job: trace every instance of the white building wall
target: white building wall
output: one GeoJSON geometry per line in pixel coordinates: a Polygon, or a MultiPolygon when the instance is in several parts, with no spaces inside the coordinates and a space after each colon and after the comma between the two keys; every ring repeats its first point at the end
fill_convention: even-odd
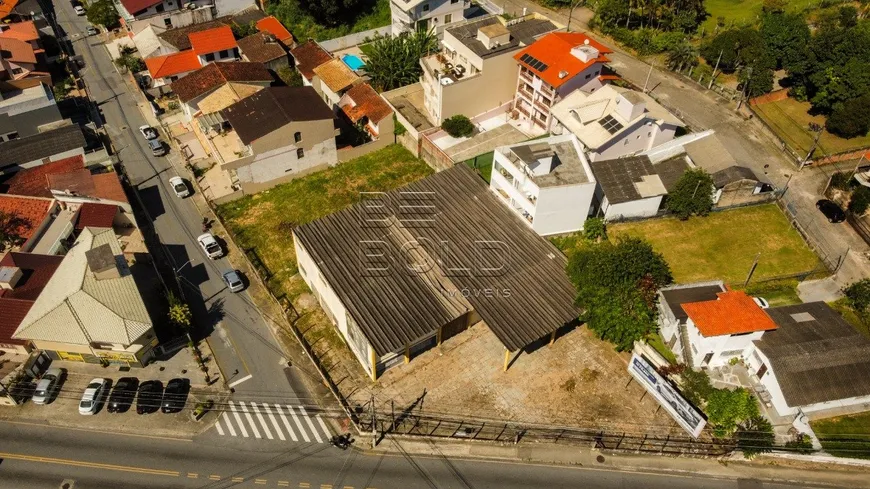
{"type": "Polygon", "coordinates": [[[703,336],[690,318],[686,324],[689,341],[692,352],[692,366],[698,368],[705,366],[710,368],[726,365],[731,358],[744,357],[754,348],[753,341],[761,338],[764,332],[760,331],[738,335],[724,335],[708,337],[703,336]],[[713,354],[708,364],[703,363],[705,356],[711,353],[713,354]]]}
{"type": "Polygon", "coordinates": [[[599,146],[590,157],[594,161],[613,159],[648,150],[655,145],[661,144],[673,139],[675,126],[671,126],[664,131],[653,121],[649,119],[642,119],[610,141],[599,146]]]}
{"type": "Polygon", "coordinates": [[[255,183],[266,183],[279,178],[287,177],[293,174],[306,172],[322,165],[335,165],[337,161],[337,152],[334,138],[330,138],[320,143],[313,145],[311,149],[305,150],[303,158],[297,158],[297,149],[296,145],[290,145],[270,151],[259,154],[247,165],[236,170],[240,182],[255,183]]]}
{"type": "Polygon", "coordinates": [[[545,187],[540,190],[533,222],[533,229],[541,236],[572,232],[581,230],[586,219],[588,218],[596,185],[594,181],[583,184],[555,187],[545,187]]]}
{"type": "Polygon", "coordinates": [[[177,10],[181,7],[181,0],[164,0],[160,3],[152,6],[139,13],[135,13],[135,18],[143,18],[166,12],[169,12],[177,10]]]}
{"type": "Polygon", "coordinates": [[[603,211],[605,220],[610,220],[628,218],[634,218],[651,217],[656,215],[661,205],[662,196],[651,197],[643,199],[610,205],[605,196],[601,207],[603,211]]]}
{"type": "Polygon", "coordinates": [[[464,20],[465,0],[433,0],[411,7],[406,7],[404,0],[392,0],[390,4],[392,28],[393,35],[397,35],[403,32],[408,32],[414,29],[418,21],[429,19],[429,28],[441,29],[447,25],[446,15],[451,15],[450,24],[464,20]],[[428,5],[428,10],[424,10],[424,5],[428,5]]]}
{"type": "Polygon", "coordinates": [[[556,91],[560,100],[576,90],[582,90],[589,93],[593,92],[604,85],[599,78],[602,68],[605,64],[596,62],[591,65],[576,75],[559,87],[556,91]]]}

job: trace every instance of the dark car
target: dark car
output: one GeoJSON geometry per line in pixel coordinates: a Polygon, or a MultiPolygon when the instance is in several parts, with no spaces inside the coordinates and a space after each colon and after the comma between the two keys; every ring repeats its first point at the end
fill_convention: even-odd
{"type": "Polygon", "coordinates": [[[838,223],[843,222],[846,218],[846,214],[839,205],[832,201],[827,199],[817,201],[816,206],[825,216],[830,223],[838,223]]]}
{"type": "Polygon", "coordinates": [[[139,386],[136,403],[136,408],[137,414],[148,414],[153,413],[159,410],[161,405],[163,394],[163,384],[159,381],[154,380],[144,382],[139,386]]]}
{"type": "Polygon", "coordinates": [[[132,404],[136,395],[139,384],[139,379],[132,377],[125,377],[117,380],[108,400],[107,411],[110,413],[122,413],[127,411],[132,404]]]}
{"type": "Polygon", "coordinates": [[[174,413],[179,412],[184,408],[190,388],[190,381],[187,379],[176,378],[169,381],[164,392],[161,408],[163,413],[174,413]]]}

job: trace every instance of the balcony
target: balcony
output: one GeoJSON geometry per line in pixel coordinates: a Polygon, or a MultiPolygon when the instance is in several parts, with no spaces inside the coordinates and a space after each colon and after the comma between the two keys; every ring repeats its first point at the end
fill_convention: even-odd
{"type": "Polygon", "coordinates": [[[454,63],[446,56],[442,52],[437,54],[428,56],[421,59],[420,62],[427,74],[442,85],[446,86],[477,75],[471,75],[467,72],[468,68],[462,64],[454,63]]]}
{"type": "Polygon", "coordinates": [[[550,112],[550,106],[542,101],[541,99],[536,99],[533,104],[534,104],[535,108],[539,110],[541,113],[545,114],[549,114],[550,112]]]}
{"type": "Polygon", "coordinates": [[[529,218],[533,218],[537,199],[528,192],[521,189],[519,181],[513,178],[509,171],[502,169],[492,173],[491,179],[494,185],[492,185],[495,191],[510,201],[512,207],[522,214],[528,214],[529,218]]]}
{"type": "Polygon", "coordinates": [[[222,167],[227,167],[227,169],[243,166],[243,162],[241,161],[253,156],[253,152],[251,147],[243,144],[234,130],[216,133],[209,134],[209,141],[215,155],[217,155],[222,167]]]}
{"type": "Polygon", "coordinates": [[[546,95],[551,99],[555,98],[555,89],[554,89],[549,85],[545,83],[542,83],[540,89],[541,92],[546,95]]]}

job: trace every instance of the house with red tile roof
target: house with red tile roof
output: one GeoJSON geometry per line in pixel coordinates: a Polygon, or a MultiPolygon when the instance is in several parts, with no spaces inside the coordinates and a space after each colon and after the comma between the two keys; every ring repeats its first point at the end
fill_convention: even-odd
{"type": "Polygon", "coordinates": [[[13,248],[17,248],[23,251],[30,251],[40,239],[42,234],[52,221],[52,214],[58,210],[58,204],[55,200],[47,198],[29,197],[0,194],[0,213],[9,216],[13,219],[12,226],[14,233],[19,237],[19,243],[13,244],[13,248]]]}
{"type": "MultiPolygon", "coordinates": [[[[351,87],[341,98],[338,105],[347,120],[353,124],[361,124],[373,139],[378,139],[381,134],[392,135],[394,130],[393,111],[387,102],[367,83],[363,83],[351,87]]],[[[392,137],[386,138],[387,144],[393,143],[392,137]]]]}
{"type": "Polygon", "coordinates": [[[519,119],[527,121],[530,131],[544,133],[549,131],[552,120],[551,107],[576,89],[590,94],[609,80],[603,71],[605,64],[610,61],[605,55],[613,51],[583,33],[553,32],[544,36],[518,52],[513,56],[519,66],[519,72],[513,106],[519,119]]]}
{"type": "Polygon", "coordinates": [[[280,21],[272,15],[259,20],[255,24],[256,28],[261,32],[268,33],[272,35],[287,48],[291,48],[295,44],[295,40],[292,35],[280,21]]]}
{"type": "Polygon", "coordinates": [[[26,340],[11,338],[62,261],[63,256],[28,253],[10,252],[0,257],[0,350],[12,353],[25,352],[26,340]]]}
{"type": "Polygon", "coordinates": [[[171,83],[202,67],[198,56],[191,50],[176,53],[144,59],[146,66],[152,79],[152,87],[157,88],[171,83]]]}
{"type": "Polygon", "coordinates": [[[315,76],[314,69],[327,62],[333,59],[330,53],[313,40],[309,40],[291,49],[290,53],[294,60],[294,64],[296,68],[302,76],[304,84],[310,86],[315,76]]]}
{"type": "Polygon", "coordinates": [[[214,28],[192,32],[188,36],[191,45],[191,49],[169,54],[145,59],[146,66],[153,81],[152,88],[157,88],[171,83],[212,62],[238,61],[242,58],[231,28],[225,24],[214,28]]]}
{"type": "Polygon", "coordinates": [[[84,169],[84,158],[81,154],[72,157],[66,158],[34,167],[25,169],[13,174],[13,175],[5,184],[5,193],[15,195],[24,196],[53,198],[48,182],[49,175],[66,173],[84,169]]]}
{"type": "Polygon", "coordinates": [[[28,42],[12,37],[0,37],[0,80],[19,80],[43,73],[37,71],[37,54],[32,45],[28,42]]]}

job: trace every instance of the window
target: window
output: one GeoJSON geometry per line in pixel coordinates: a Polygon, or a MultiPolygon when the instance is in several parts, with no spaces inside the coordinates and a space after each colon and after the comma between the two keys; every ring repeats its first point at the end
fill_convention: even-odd
{"type": "Polygon", "coordinates": [[[619,122],[611,115],[607,115],[598,122],[610,135],[614,134],[623,128],[623,125],[619,122]]]}
{"type": "Polygon", "coordinates": [[[585,77],[585,79],[589,79],[591,76],[591,74],[586,74],[585,77]]]}
{"type": "Polygon", "coordinates": [[[209,53],[205,55],[205,60],[206,62],[210,62],[214,61],[215,58],[214,53],[209,53]]]}
{"type": "Polygon", "coordinates": [[[10,141],[18,138],[18,133],[16,132],[11,132],[4,135],[0,135],[0,142],[10,141]]]}
{"type": "Polygon", "coordinates": [[[18,67],[12,69],[12,74],[19,74],[23,72],[24,71],[22,68],[18,67]]]}
{"type": "Polygon", "coordinates": [[[295,143],[298,143],[302,141],[302,139],[301,132],[298,132],[298,131],[294,133],[294,139],[295,143]]]}
{"type": "Polygon", "coordinates": [[[296,152],[297,156],[298,159],[302,159],[304,156],[304,150],[303,148],[299,148],[296,152]]]}
{"type": "Polygon", "coordinates": [[[179,77],[177,76],[172,76],[170,77],[169,78],[170,82],[173,82],[179,79],[179,77]]]}
{"type": "Polygon", "coordinates": [[[172,26],[171,18],[165,18],[164,21],[164,23],[167,28],[171,28],[172,26]]]}
{"type": "Polygon", "coordinates": [[[229,57],[229,51],[227,50],[221,50],[219,53],[219,57],[221,58],[225,58],[229,57]]]}
{"type": "Polygon", "coordinates": [[[164,11],[164,7],[163,4],[160,4],[155,7],[156,12],[162,12],[164,11]]]}
{"type": "Polygon", "coordinates": [[[454,4],[458,3],[459,0],[450,0],[452,1],[449,3],[454,4]]]}
{"type": "Polygon", "coordinates": [[[423,12],[428,12],[430,9],[430,7],[428,3],[425,3],[422,8],[423,12]]]}
{"type": "Polygon", "coordinates": [[[593,74],[596,76],[598,76],[600,74],[600,70],[598,70],[593,74]]]}
{"type": "Polygon", "coordinates": [[[452,14],[446,14],[444,18],[444,23],[447,24],[451,23],[452,21],[452,14]]]}

